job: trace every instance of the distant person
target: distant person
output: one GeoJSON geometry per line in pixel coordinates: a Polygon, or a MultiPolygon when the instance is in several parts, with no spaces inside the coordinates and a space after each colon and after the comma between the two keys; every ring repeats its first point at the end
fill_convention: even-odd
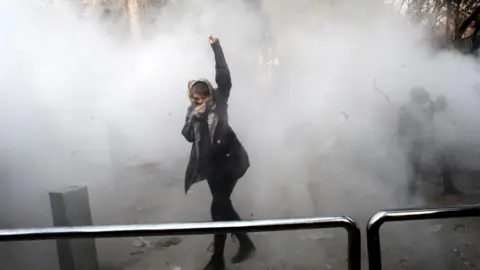
{"type": "Polygon", "coordinates": [[[423,158],[433,158],[440,167],[444,193],[458,195],[462,193],[454,186],[452,179],[451,165],[447,159],[447,155],[442,151],[436,151],[434,123],[434,117],[436,113],[445,110],[447,105],[446,100],[443,96],[439,96],[436,102],[430,99],[430,93],[422,87],[413,87],[410,92],[410,101],[400,109],[398,133],[407,142],[408,152],[408,160],[412,171],[408,182],[410,194],[413,194],[416,190],[417,179],[421,172],[424,165],[423,158]]]}
{"type": "MultiPolygon", "coordinates": [[[[215,78],[218,87],[214,88],[208,80],[202,78],[188,82],[188,94],[192,104],[189,106],[184,127],[182,133],[188,142],[192,143],[192,147],[189,162],[186,170],[185,183],[185,193],[194,184],[206,179],[213,197],[211,208],[212,221],[237,221],[241,220],[233,206],[230,197],[237,182],[246,172],[250,166],[248,154],[242,145],[228,122],[228,101],[232,84],[230,74],[220,42],[216,37],[210,36],[208,40],[214,52],[216,73],[215,78]]],[[[204,270],[225,270],[224,253],[226,234],[215,234],[213,248],[213,255],[204,270]]],[[[232,258],[232,263],[239,263],[251,257],[255,250],[255,246],[247,234],[235,234],[240,244],[239,252],[232,258]]]]}

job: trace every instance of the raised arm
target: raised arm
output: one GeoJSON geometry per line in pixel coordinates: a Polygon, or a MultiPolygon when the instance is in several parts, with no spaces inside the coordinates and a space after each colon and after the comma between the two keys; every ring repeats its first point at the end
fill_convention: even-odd
{"type": "Polygon", "coordinates": [[[224,53],[220,44],[220,42],[217,37],[210,36],[209,41],[214,53],[215,59],[215,66],[216,72],[215,79],[218,86],[217,91],[227,100],[229,96],[232,85],[230,73],[228,66],[225,59],[224,53]]]}

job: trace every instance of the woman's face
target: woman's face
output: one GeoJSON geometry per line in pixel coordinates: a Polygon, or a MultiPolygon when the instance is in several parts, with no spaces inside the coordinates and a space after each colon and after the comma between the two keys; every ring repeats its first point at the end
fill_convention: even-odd
{"type": "Polygon", "coordinates": [[[193,92],[192,98],[196,105],[200,105],[210,100],[211,98],[211,96],[207,96],[207,97],[199,95],[200,94],[194,93],[193,92]]]}

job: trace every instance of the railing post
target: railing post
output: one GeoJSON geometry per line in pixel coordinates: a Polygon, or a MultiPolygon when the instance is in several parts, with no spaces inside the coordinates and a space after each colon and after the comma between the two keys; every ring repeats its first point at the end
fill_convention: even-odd
{"type": "Polygon", "coordinates": [[[350,218],[346,217],[350,221],[346,227],[348,234],[348,248],[349,270],[361,270],[361,233],[360,229],[356,223],[350,218]]]}
{"type": "MultiPolygon", "coordinates": [[[[88,192],[86,187],[70,187],[57,192],[49,192],[54,227],[85,226],[92,226],[92,220],[89,203],[88,192]]],[[[98,270],[98,264],[97,253],[95,243],[95,239],[57,239],[57,251],[60,268],[60,270],[80,270],[84,269],[93,270],[98,270]]]]}
{"type": "Polygon", "coordinates": [[[384,223],[389,222],[420,220],[441,219],[450,218],[473,217],[480,217],[480,205],[460,205],[458,206],[454,206],[438,208],[423,208],[401,209],[381,211],[373,215],[370,219],[367,226],[367,242],[369,265],[369,270],[382,270],[381,255],[380,228],[384,223]]]}
{"type": "Polygon", "coordinates": [[[380,228],[383,223],[384,212],[378,212],[371,217],[368,223],[367,228],[367,248],[368,256],[369,270],[382,270],[381,257],[380,231],[380,228]]]}

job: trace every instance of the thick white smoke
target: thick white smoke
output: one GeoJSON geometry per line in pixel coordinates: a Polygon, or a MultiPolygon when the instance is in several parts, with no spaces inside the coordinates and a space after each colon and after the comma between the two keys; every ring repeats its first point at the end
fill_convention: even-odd
{"type": "Polygon", "coordinates": [[[208,34],[220,37],[232,74],[233,86],[230,103],[230,122],[251,156],[252,167],[234,194],[234,202],[245,217],[254,212],[255,218],[293,216],[350,214],[363,221],[377,209],[403,205],[407,169],[404,152],[400,149],[396,135],[397,110],[408,98],[408,91],[412,86],[422,85],[434,96],[444,94],[449,102],[448,110],[438,117],[439,138],[445,143],[462,146],[477,144],[479,96],[472,87],[479,81],[476,59],[451,52],[434,53],[421,42],[426,31],[408,23],[405,17],[381,1],[356,2],[352,1],[262,1],[259,11],[243,1],[175,1],[160,9],[150,8],[151,24],[141,25],[145,36],[141,41],[131,42],[126,21],[110,21],[92,10],[90,17],[83,16],[78,5],[61,1],[3,1],[0,11],[0,107],[0,157],[2,161],[2,211],[11,221],[4,226],[51,225],[47,192],[70,185],[88,185],[93,197],[94,218],[101,223],[119,223],[119,218],[106,218],[114,205],[112,197],[125,206],[153,192],[164,210],[162,217],[148,217],[149,222],[199,219],[185,214],[202,210],[208,220],[208,200],[197,201],[198,197],[209,198],[205,186],[195,187],[193,198],[182,198],[182,175],[190,147],[180,134],[187,108],[186,83],[190,78],[214,76],[213,54],[207,43],[208,34]],[[118,167],[160,162],[169,174],[160,180],[177,175],[174,202],[160,199],[172,192],[158,185],[156,192],[142,185],[144,176],[118,174],[118,167]],[[274,55],[279,58],[279,65],[274,67],[269,81],[265,81],[265,70],[257,65],[264,33],[269,33],[274,55]],[[128,194],[120,186],[128,182],[128,194]]]}

